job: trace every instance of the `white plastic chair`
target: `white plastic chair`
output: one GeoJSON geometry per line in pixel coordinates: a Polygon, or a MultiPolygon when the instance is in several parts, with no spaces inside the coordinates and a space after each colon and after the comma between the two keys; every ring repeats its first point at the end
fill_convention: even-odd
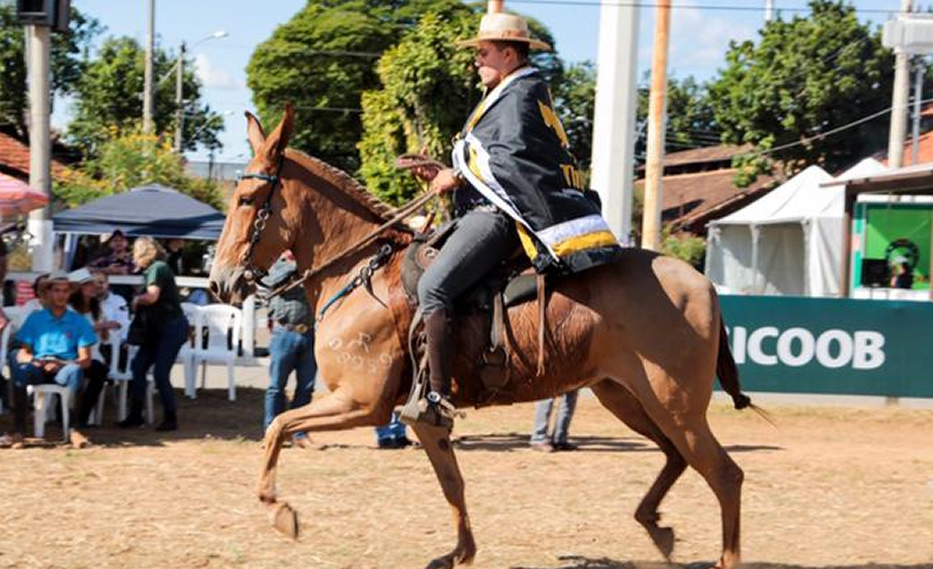
{"type": "Polygon", "coordinates": [[[192,399],[196,398],[196,368],[193,363],[194,347],[201,337],[201,314],[202,310],[200,306],[192,303],[182,302],[181,306],[185,316],[189,323],[189,327],[193,327],[193,334],[189,334],[189,338],[179,351],[176,361],[182,363],[185,376],[185,392],[186,396],[192,399]]]}
{"type": "Polygon", "coordinates": [[[49,404],[51,397],[58,396],[62,409],[62,422],[63,438],[66,443],[70,440],[70,391],[68,387],[55,384],[41,384],[27,386],[27,393],[32,393],[34,400],[34,433],[37,438],[44,438],[44,430],[53,406],[49,404]]]}
{"type": "MultiPolygon", "coordinates": [[[[133,345],[128,345],[126,362],[125,367],[120,367],[117,361],[117,365],[111,364],[110,378],[114,381],[117,390],[118,414],[118,421],[124,420],[127,415],[127,406],[129,385],[132,380],[132,364],[140,347],[133,345]]],[[[150,372],[147,376],[146,401],[146,422],[150,425],[154,423],[154,410],[153,399],[155,391],[154,380],[150,372]]]]}
{"type": "Polygon", "coordinates": [[[7,317],[14,326],[17,329],[21,328],[25,320],[28,315],[22,306],[8,306],[2,308],[7,317]]]}
{"type": "MultiPolygon", "coordinates": [[[[114,398],[115,402],[119,400],[117,396],[118,386],[116,376],[120,376],[120,371],[119,362],[121,354],[122,345],[121,336],[115,332],[111,332],[107,340],[102,340],[100,344],[101,347],[105,345],[110,346],[111,359],[108,371],[108,378],[114,382],[114,398]]],[[[108,385],[106,382],[101,390],[97,403],[88,420],[90,424],[99,426],[102,424],[106,395],[108,385]]],[[[119,420],[125,418],[121,416],[119,420]]]]}
{"type": "MultiPolygon", "coordinates": [[[[8,352],[11,339],[15,326],[11,320],[0,334],[0,371],[7,363],[8,352]]],[[[0,414],[4,413],[3,402],[3,398],[0,398],[0,414]]],[[[12,381],[12,369],[8,375],[9,381],[12,381]]]]}
{"type": "Polygon", "coordinates": [[[234,365],[238,349],[242,324],[242,312],[237,308],[220,304],[214,304],[199,308],[201,325],[198,329],[207,331],[207,346],[201,339],[201,332],[196,333],[193,355],[193,368],[197,369],[199,363],[202,367],[202,386],[206,379],[206,364],[223,364],[227,366],[228,384],[228,399],[232,401],[236,400],[234,365]]]}

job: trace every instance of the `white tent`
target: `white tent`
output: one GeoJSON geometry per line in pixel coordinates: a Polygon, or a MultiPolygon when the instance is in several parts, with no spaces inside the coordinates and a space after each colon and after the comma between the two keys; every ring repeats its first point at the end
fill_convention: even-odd
{"type": "MultiPolygon", "coordinates": [[[[819,166],[810,166],[765,196],[733,214],[710,223],[706,261],[706,275],[724,292],[742,294],[832,296],[840,296],[844,230],[844,184],[821,187],[835,180],[819,166]]],[[[861,178],[885,169],[877,160],[868,158],[839,176],[838,180],[861,178]]]]}

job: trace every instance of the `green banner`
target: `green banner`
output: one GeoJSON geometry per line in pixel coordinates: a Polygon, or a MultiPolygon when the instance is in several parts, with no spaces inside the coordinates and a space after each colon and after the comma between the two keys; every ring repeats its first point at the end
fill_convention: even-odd
{"type": "Polygon", "coordinates": [[[749,391],[870,395],[897,397],[933,397],[933,303],[923,302],[748,296],[721,296],[721,303],[733,353],[738,364],[743,389],[749,391]]]}

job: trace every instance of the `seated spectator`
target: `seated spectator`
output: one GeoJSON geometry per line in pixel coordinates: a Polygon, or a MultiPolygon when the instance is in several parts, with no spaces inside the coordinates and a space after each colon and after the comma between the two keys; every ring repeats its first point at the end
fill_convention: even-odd
{"type": "MultiPolygon", "coordinates": [[[[85,268],[69,273],[69,280],[78,287],[72,293],[69,299],[69,307],[86,318],[99,339],[104,340],[108,339],[110,332],[120,325],[118,323],[105,320],[100,301],[97,297],[97,283],[90,271],[85,268]]],[[[77,420],[78,426],[82,428],[87,427],[90,414],[94,408],[108,376],[108,368],[106,362],[99,349],[100,344],[95,344],[91,349],[91,362],[84,372],[86,384],[78,411],[77,420]]]]}
{"type": "Polygon", "coordinates": [[[184,257],[184,253],[185,239],[173,238],[166,242],[167,255],[166,262],[177,277],[187,273],[187,269],[184,257]]]}
{"type": "MultiPolygon", "coordinates": [[[[53,383],[68,387],[70,392],[70,405],[74,408],[79,399],[84,373],[91,363],[91,347],[97,343],[97,337],[86,319],[68,308],[67,304],[72,288],[65,273],[53,273],[43,284],[40,293],[46,302],[46,308],[31,313],[15,336],[19,348],[11,358],[10,362],[14,385],[14,446],[21,446],[25,431],[27,401],[26,386],[31,385],[53,383]]],[[[84,446],[89,441],[76,428],[71,431],[71,441],[74,446],[84,446]]]]}
{"type": "Polygon", "coordinates": [[[35,296],[31,299],[22,305],[24,322],[26,317],[36,311],[44,309],[44,303],[41,292],[43,285],[49,277],[49,273],[43,273],[36,277],[33,283],[32,288],[35,296]]]}
{"type": "MultiPolygon", "coordinates": [[[[128,247],[128,241],[122,230],[116,229],[106,242],[110,252],[96,259],[87,266],[92,269],[98,269],[109,275],[125,275],[135,273],[136,269],[131,252],[128,247]]],[[[134,292],[133,286],[122,284],[117,284],[112,287],[114,293],[119,295],[129,302],[134,292]]]]}
{"type": "MultiPolygon", "coordinates": [[[[128,304],[121,296],[111,293],[109,286],[109,279],[107,274],[100,271],[91,271],[96,285],[96,296],[100,304],[103,320],[108,323],[109,334],[116,334],[122,344],[125,339],[130,321],[128,304]]],[[[108,336],[101,336],[101,340],[106,340],[108,336]]]]}

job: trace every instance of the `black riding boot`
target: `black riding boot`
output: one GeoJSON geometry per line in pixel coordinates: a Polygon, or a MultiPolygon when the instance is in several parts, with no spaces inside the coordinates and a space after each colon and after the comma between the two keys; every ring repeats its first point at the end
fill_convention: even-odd
{"type": "Polygon", "coordinates": [[[437,399],[449,399],[451,390],[451,376],[450,371],[451,363],[452,331],[451,321],[446,310],[436,310],[424,317],[425,324],[424,328],[427,341],[427,355],[429,370],[429,382],[430,386],[429,401],[434,393],[437,399]]]}
{"type": "Polygon", "coordinates": [[[126,418],[118,423],[118,426],[122,428],[127,428],[138,427],[144,425],[145,421],[142,414],[143,412],[143,401],[133,399],[131,401],[129,413],[126,418]]]}

